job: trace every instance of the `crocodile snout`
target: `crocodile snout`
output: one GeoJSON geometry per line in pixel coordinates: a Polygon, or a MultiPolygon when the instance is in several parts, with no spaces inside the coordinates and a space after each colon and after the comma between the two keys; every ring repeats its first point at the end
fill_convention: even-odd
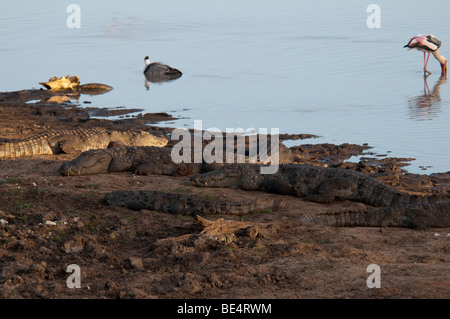
{"type": "Polygon", "coordinates": [[[72,173],[72,170],[69,164],[68,166],[68,163],[65,163],[60,167],[59,171],[61,175],[66,176],[73,175],[77,175],[76,173],[72,173]]]}
{"type": "Polygon", "coordinates": [[[61,175],[66,176],[70,176],[81,175],[81,171],[80,169],[76,169],[72,163],[68,162],[60,166],[60,167],[59,171],[61,175]]]}
{"type": "Polygon", "coordinates": [[[78,157],[69,162],[63,164],[60,168],[60,174],[68,176],[71,175],[83,175],[98,174],[107,173],[109,165],[112,160],[111,154],[105,152],[105,150],[91,150],[83,153],[78,157]]]}
{"type": "Polygon", "coordinates": [[[204,176],[198,175],[200,174],[194,174],[190,179],[193,185],[198,186],[208,186],[208,184],[207,180],[205,180],[204,176]]]}

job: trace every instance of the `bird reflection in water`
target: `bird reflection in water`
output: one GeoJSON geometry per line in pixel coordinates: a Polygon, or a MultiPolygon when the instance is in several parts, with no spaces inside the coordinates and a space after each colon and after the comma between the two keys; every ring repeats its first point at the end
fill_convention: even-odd
{"type": "Polygon", "coordinates": [[[441,112],[441,102],[440,91],[441,85],[447,83],[447,79],[446,74],[441,75],[440,79],[436,82],[431,92],[427,80],[429,74],[425,74],[424,77],[424,94],[409,99],[408,103],[410,111],[411,118],[421,121],[422,120],[431,120],[437,117],[438,113],[441,112]]]}
{"type": "Polygon", "coordinates": [[[169,78],[162,77],[158,75],[150,74],[144,74],[145,78],[145,83],[144,85],[147,90],[151,89],[150,88],[150,84],[152,83],[156,84],[155,83],[169,82],[177,79],[179,77],[175,78],[169,78]]]}

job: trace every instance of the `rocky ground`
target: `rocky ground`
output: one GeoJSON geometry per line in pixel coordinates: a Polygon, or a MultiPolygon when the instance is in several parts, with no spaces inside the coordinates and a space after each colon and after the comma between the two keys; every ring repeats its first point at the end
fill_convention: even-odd
{"type": "MultiPolygon", "coordinates": [[[[304,201],[298,198],[232,189],[205,189],[192,186],[188,177],[150,176],[135,176],[130,172],[88,176],[59,176],[58,169],[63,162],[73,159],[76,155],[59,154],[4,160],[0,163],[0,298],[211,298],[450,298],[450,228],[419,230],[396,228],[335,228],[301,223],[302,214],[339,210],[345,208],[365,208],[364,204],[347,201],[323,204],[304,201]],[[126,208],[107,206],[103,199],[107,192],[121,189],[161,190],[200,195],[210,198],[235,200],[268,196],[281,198],[289,206],[285,210],[238,216],[203,216],[205,220],[183,215],[177,216],[149,210],[133,211],[126,208]],[[381,288],[369,288],[367,267],[372,264],[380,265],[381,288]],[[81,288],[69,288],[67,267],[74,264],[80,267],[81,288]]],[[[143,128],[161,134],[169,130],[155,126],[158,121],[172,119],[168,114],[141,114],[127,117],[124,109],[75,108],[60,95],[41,90],[0,93],[0,141],[23,138],[51,129],[100,127],[120,129],[143,128]],[[120,120],[94,119],[95,115],[122,115],[120,120]]],[[[292,149],[306,163],[324,163],[363,171],[401,190],[417,194],[449,193],[450,173],[423,175],[405,173],[403,165],[410,159],[377,159],[365,145],[305,144],[292,149]],[[352,154],[367,154],[365,159],[357,163],[344,163],[352,154]]],[[[306,134],[281,138],[304,138],[306,134]]]]}

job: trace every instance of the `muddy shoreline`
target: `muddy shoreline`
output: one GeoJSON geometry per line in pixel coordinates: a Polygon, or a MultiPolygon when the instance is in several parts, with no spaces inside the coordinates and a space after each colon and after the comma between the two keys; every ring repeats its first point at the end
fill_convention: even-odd
{"type": "MultiPolygon", "coordinates": [[[[4,221],[0,226],[0,298],[247,298],[251,296],[255,298],[449,298],[450,228],[419,230],[392,228],[335,228],[306,224],[300,221],[302,214],[340,210],[344,208],[365,208],[364,204],[347,201],[324,204],[313,203],[292,197],[231,189],[200,189],[190,185],[188,177],[150,176],[135,176],[128,172],[90,176],[59,176],[59,165],[77,156],[65,154],[56,154],[0,161],[0,218],[4,221]],[[124,208],[107,206],[102,199],[107,192],[121,189],[163,190],[233,200],[262,197],[281,197],[290,209],[243,216],[207,216],[208,221],[222,219],[247,223],[252,231],[237,232],[231,241],[213,241],[199,235],[202,228],[193,217],[172,215],[146,210],[134,211],[124,208]],[[366,267],[371,264],[380,264],[383,284],[379,289],[368,288],[366,267]],[[68,288],[66,267],[76,263],[81,269],[82,288],[68,288]]],[[[39,90],[0,93],[0,141],[25,138],[49,130],[99,127],[109,129],[144,129],[159,135],[168,134],[173,129],[159,126],[161,121],[177,120],[167,113],[144,113],[140,110],[116,109],[99,109],[92,106],[80,108],[74,106],[64,98],[65,94],[39,90]],[[110,121],[107,116],[122,117],[110,121]]],[[[450,194],[450,172],[426,175],[406,173],[407,164],[411,159],[377,158],[367,145],[307,144],[311,134],[281,134],[281,140],[302,139],[306,143],[292,148],[302,163],[349,168],[367,173],[400,190],[416,194],[450,194]],[[365,156],[359,163],[346,162],[353,155],[365,156]]]]}

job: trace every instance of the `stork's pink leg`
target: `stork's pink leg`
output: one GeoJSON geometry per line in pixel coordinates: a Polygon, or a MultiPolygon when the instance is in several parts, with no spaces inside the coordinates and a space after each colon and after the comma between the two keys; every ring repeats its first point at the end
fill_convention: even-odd
{"type": "MultiPolygon", "coordinates": [[[[431,72],[430,72],[426,69],[430,55],[430,52],[427,52],[428,54],[426,61],[424,64],[424,72],[427,73],[431,74],[431,72]]],[[[425,60],[425,51],[424,53],[424,62],[425,60]]]]}
{"type": "Polygon", "coordinates": [[[427,96],[431,95],[431,94],[427,81],[427,76],[428,78],[429,74],[424,74],[424,88],[425,96],[427,96]]]}

